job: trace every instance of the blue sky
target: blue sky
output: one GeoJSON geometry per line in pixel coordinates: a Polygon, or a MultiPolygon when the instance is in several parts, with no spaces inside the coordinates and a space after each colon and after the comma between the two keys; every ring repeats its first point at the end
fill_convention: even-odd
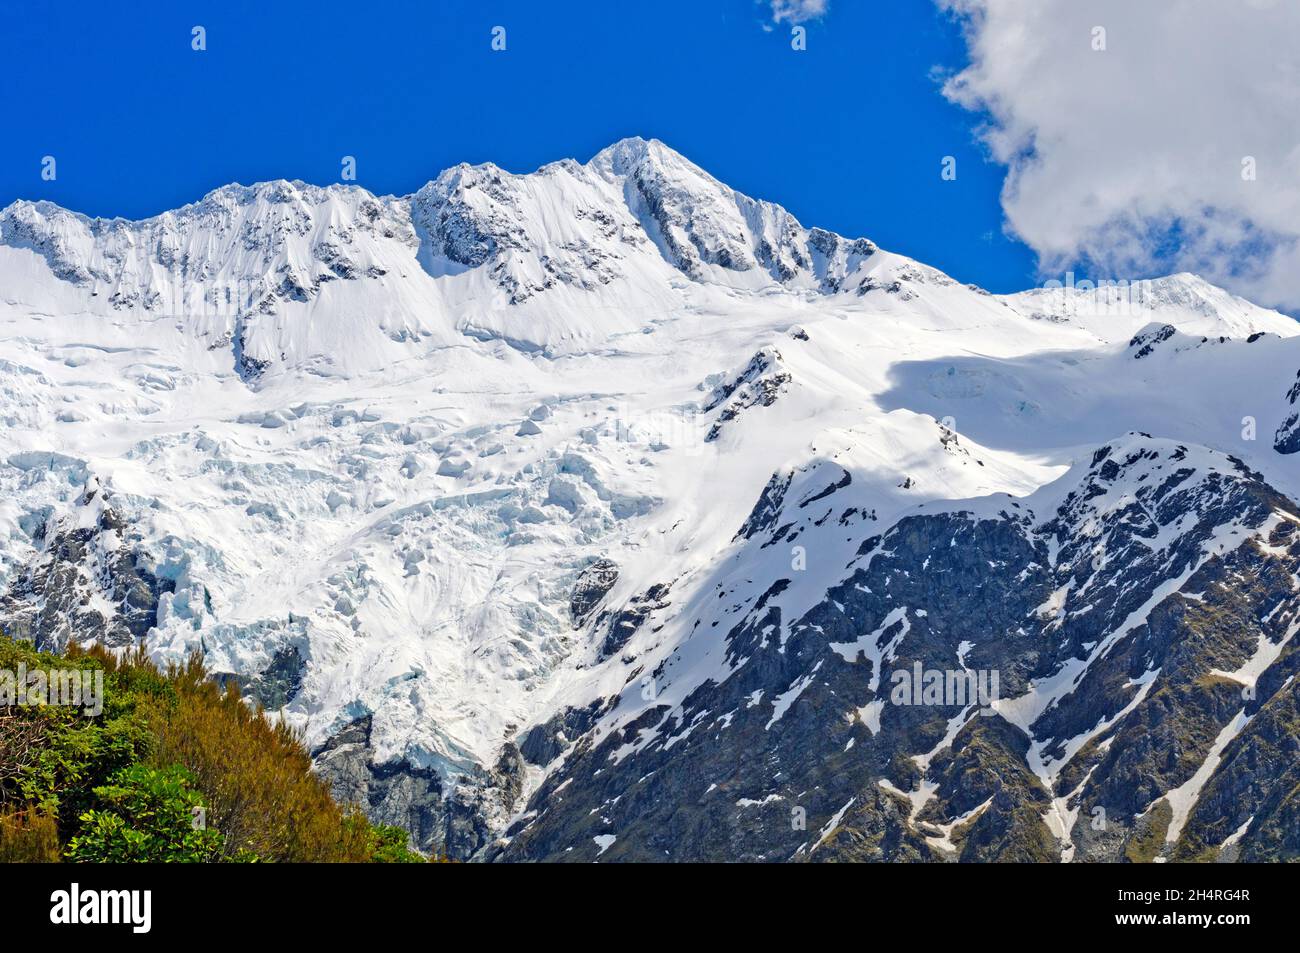
{"type": "Polygon", "coordinates": [[[824,18],[807,22],[807,51],[792,51],[789,23],[772,26],[770,5],[750,0],[658,0],[654,3],[431,0],[362,3],[134,2],[128,5],[76,2],[21,4],[0,0],[5,31],[0,40],[6,75],[5,146],[0,151],[0,207],[18,198],[46,198],[87,214],[139,218],[185,203],[224,183],[295,177],[320,184],[339,180],[341,156],[356,156],[358,183],[378,193],[407,193],[458,161],[491,161],[519,173],[568,155],[582,160],[624,135],[656,136],[742,192],[782,203],[803,222],[874,241],[998,292],[1034,284],[1036,259],[1027,247],[1004,236],[999,196],[1006,169],[988,160],[973,131],[981,118],[944,100],[934,71],[964,67],[967,53],[958,26],[925,0],[889,3],[833,2],[824,18]],[[48,154],[57,159],[57,180],[42,181],[40,160],[48,154]],[[943,181],[940,163],[949,154],[957,159],[957,180],[943,181]],[[206,27],[207,51],[191,50],[191,27],[206,27]],[[491,29],[506,27],[507,51],[491,50],[491,29]]]}

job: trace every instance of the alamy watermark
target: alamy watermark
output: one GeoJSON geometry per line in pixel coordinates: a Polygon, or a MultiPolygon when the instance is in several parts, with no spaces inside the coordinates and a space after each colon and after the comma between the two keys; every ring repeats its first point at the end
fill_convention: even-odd
{"type": "Polygon", "coordinates": [[[49,918],[51,923],[57,925],[91,924],[96,925],[128,925],[136,935],[150,933],[152,921],[152,890],[107,890],[84,889],[74,881],[67,890],[56,890],[50,896],[51,907],[49,918]]]}
{"type": "Polygon", "coordinates": [[[20,664],[16,670],[0,669],[0,707],[29,706],[51,706],[81,708],[86,717],[96,717],[102,714],[104,697],[102,669],[40,669],[28,670],[25,664],[20,664]]]}
{"type": "Polygon", "coordinates": [[[977,705],[981,714],[990,715],[994,713],[993,705],[999,700],[999,670],[945,669],[925,669],[918,660],[910,669],[896,669],[891,676],[892,686],[890,700],[892,704],[904,706],[924,705],[962,707],[977,705]]]}
{"type": "Polygon", "coordinates": [[[1042,290],[1048,292],[1052,303],[1051,312],[1058,315],[1113,317],[1137,316],[1147,310],[1154,297],[1154,283],[1148,279],[1121,279],[1077,280],[1074,272],[1067,272],[1062,280],[1048,280],[1042,286],[1042,290]]]}

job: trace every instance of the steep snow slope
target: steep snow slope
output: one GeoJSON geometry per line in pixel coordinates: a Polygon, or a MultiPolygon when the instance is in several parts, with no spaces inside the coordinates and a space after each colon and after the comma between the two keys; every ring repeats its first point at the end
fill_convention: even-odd
{"type": "Polygon", "coordinates": [[[520,760],[514,742],[553,755],[589,731],[616,731],[642,710],[607,700],[639,695],[646,674],[669,706],[731,673],[724,619],[763,606],[793,620],[816,608],[846,578],[863,542],[916,513],[1034,496],[1130,430],[1238,456],[1282,495],[1300,497],[1292,450],[1300,347],[1294,323],[1185,275],[1162,279],[1119,301],[1074,290],[995,297],[872,244],[801,226],[783,208],[738,194],[656,141],[624,140],[583,165],[567,160],[518,176],[489,165],[452,168],[410,197],[374,197],[360,188],[280,182],[220,188],[197,203],[143,222],[92,220],[44,203],[15,203],[0,216],[0,625],[57,647],[71,639],[145,643],[160,658],[196,651],[304,730],[325,761],[346,756],[348,776],[375,812],[411,825],[422,845],[474,852],[505,824],[514,800],[544,788],[555,758],[520,760]],[[453,835],[428,818],[460,783],[506,793],[468,803],[472,832],[453,835]],[[436,793],[415,819],[411,789],[436,793]],[[396,771],[413,788],[384,787],[396,771]]]}

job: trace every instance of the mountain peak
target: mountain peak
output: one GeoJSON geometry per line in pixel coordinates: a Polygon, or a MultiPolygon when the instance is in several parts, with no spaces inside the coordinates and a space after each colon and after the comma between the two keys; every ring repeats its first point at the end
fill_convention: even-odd
{"type": "Polygon", "coordinates": [[[686,163],[684,157],[657,139],[647,139],[637,136],[622,138],[599,151],[587,164],[599,169],[608,169],[617,175],[626,175],[639,164],[653,157],[671,157],[686,163]]]}

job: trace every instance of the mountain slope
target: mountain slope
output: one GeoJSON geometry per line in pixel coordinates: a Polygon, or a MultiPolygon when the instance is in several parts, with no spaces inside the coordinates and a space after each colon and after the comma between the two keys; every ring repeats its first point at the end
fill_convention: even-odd
{"type": "Polygon", "coordinates": [[[54,649],[71,642],[144,643],[161,659],[201,649],[210,667],[305,731],[320,770],[382,822],[405,825],[421,848],[467,857],[575,859],[696,855],[774,859],[1118,858],[1167,812],[1168,857],[1220,849],[1285,854],[1283,776],[1245,753],[1289,750],[1294,504],[1300,493],[1292,448],[1300,348],[1295,323],[1184,275],[1144,284],[1133,294],[1041,291],[995,297],[872,244],[804,227],[778,206],[739,195],[658,142],[625,140],[583,164],[565,160],[521,176],[490,166],[457,166],[406,198],[283,182],[221,188],[194,205],[141,222],[91,220],[44,203],[15,203],[0,216],[0,625],[54,649]],[[965,706],[891,704],[892,673],[918,661],[944,672],[997,671],[1001,696],[990,716],[956,720],[965,706]],[[1173,765],[1142,752],[1164,725],[1173,765]],[[1110,826],[1091,834],[1096,806],[1110,826]]]}

